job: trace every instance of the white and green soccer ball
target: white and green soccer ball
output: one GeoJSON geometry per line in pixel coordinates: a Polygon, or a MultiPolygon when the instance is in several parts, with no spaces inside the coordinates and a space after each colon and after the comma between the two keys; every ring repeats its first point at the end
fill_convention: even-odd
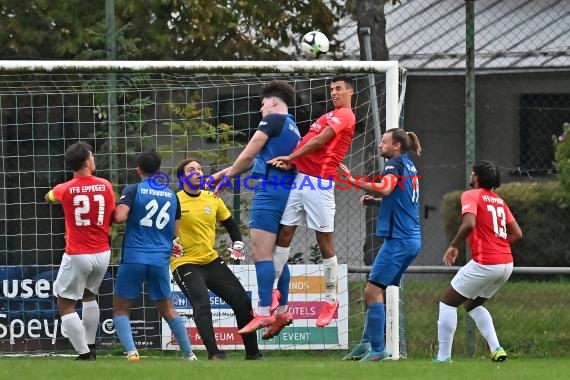
{"type": "Polygon", "coordinates": [[[321,32],[317,31],[312,31],[307,33],[302,37],[301,42],[301,51],[303,55],[307,58],[311,59],[315,59],[329,51],[329,41],[327,37],[321,32]]]}

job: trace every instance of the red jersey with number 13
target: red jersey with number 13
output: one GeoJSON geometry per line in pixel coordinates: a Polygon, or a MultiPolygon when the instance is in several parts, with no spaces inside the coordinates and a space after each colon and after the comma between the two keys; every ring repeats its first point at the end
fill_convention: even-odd
{"type": "Polygon", "coordinates": [[[513,216],[505,201],[493,191],[480,188],[464,192],[461,198],[462,210],[462,216],[466,213],[470,213],[476,216],[476,226],[470,235],[468,240],[471,251],[472,259],[479,264],[486,265],[504,264],[513,262],[510,245],[507,239],[507,234],[506,225],[514,220],[513,216]]]}
{"type": "Polygon", "coordinates": [[[115,197],[111,183],[105,179],[94,176],[82,176],[58,185],[52,191],[53,196],[61,202],[65,217],[66,231],[65,235],[66,243],[66,252],[68,255],[98,253],[110,250],[109,235],[111,219],[115,206],[115,197]]]}
{"type": "Polygon", "coordinates": [[[308,142],[313,137],[323,132],[327,126],[331,126],[334,130],[335,136],[330,140],[320,149],[293,160],[298,172],[315,177],[327,178],[336,174],[340,164],[344,157],[352,141],[355,130],[355,116],[352,109],[343,106],[323,115],[315,122],[311,126],[308,133],[304,136],[295,150],[297,150],[308,142]]]}

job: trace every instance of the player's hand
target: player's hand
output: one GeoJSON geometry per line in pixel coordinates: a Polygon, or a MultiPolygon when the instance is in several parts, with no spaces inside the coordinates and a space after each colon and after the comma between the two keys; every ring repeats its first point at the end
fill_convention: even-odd
{"type": "Polygon", "coordinates": [[[447,266],[452,266],[456,260],[458,256],[459,252],[458,248],[453,247],[449,247],[445,253],[443,257],[442,262],[447,266]]]}
{"type": "Polygon", "coordinates": [[[182,246],[179,242],[179,237],[176,237],[173,241],[172,251],[171,253],[172,257],[177,258],[182,257],[184,254],[184,250],[182,246]]]}
{"type": "Polygon", "coordinates": [[[360,200],[362,207],[369,206],[377,205],[381,202],[381,198],[375,198],[374,196],[367,194],[365,194],[361,196],[360,200]]]}
{"type": "Polygon", "coordinates": [[[283,170],[287,170],[291,169],[293,165],[289,156],[278,156],[266,162],[269,164],[283,170]]]}
{"type": "Polygon", "coordinates": [[[355,180],[352,175],[349,168],[344,164],[342,163],[340,163],[340,169],[342,170],[341,175],[345,175],[350,182],[354,184],[355,180]]]}
{"type": "Polygon", "coordinates": [[[230,253],[230,257],[235,260],[240,260],[240,261],[245,259],[244,243],[241,241],[235,241],[230,249],[229,247],[228,250],[230,253]]]}

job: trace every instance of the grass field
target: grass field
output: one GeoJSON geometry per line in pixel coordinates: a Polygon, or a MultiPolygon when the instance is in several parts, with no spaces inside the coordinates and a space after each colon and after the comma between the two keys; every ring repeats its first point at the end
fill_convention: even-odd
{"type": "Polygon", "coordinates": [[[302,355],[286,356],[268,354],[263,361],[243,361],[241,353],[232,355],[225,361],[207,361],[202,356],[198,362],[187,362],[171,357],[145,357],[138,363],[130,363],[120,357],[101,357],[95,362],[76,362],[69,358],[0,358],[0,379],[119,379],[123,380],[162,379],[222,379],[226,380],[279,379],[311,380],[326,379],[408,379],[437,380],[459,378],[463,380],[476,379],[560,379],[568,377],[568,359],[560,358],[526,359],[508,360],[502,363],[495,363],[483,358],[457,360],[449,364],[434,364],[427,360],[405,360],[369,363],[347,362],[340,361],[341,352],[319,352],[302,355]]]}
{"type": "MultiPolygon", "coordinates": [[[[556,356],[565,357],[570,356],[570,316],[568,305],[570,290],[570,281],[565,280],[545,281],[523,281],[513,278],[485,305],[491,312],[500,342],[511,357],[531,357],[535,358],[556,356]]],[[[404,285],[405,293],[405,324],[407,351],[410,358],[428,358],[434,355],[437,345],[438,298],[449,284],[449,280],[420,280],[409,275],[404,285]]],[[[354,342],[360,339],[363,319],[361,296],[363,283],[351,283],[349,287],[351,293],[349,297],[351,301],[349,327],[350,332],[349,341],[354,342]]],[[[465,352],[467,314],[461,307],[458,312],[458,324],[453,347],[453,357],[460,356],[465,352]]],[[[476,354],[480,356],[486,355],[489,350],[486,343],[477,331],[476,336],[476,354]]]]}
{"type": "MultiPolygon", "coordinates": [[[[416,277],[410,280],[410,275],[405,284],[405,312],[406,338],[408,358],[396,361],[370,363],[344,362],[340,360],[349,350],[305,351],[265,351],[263,361],[243,361],[243,352],[228,352],[228,361],[207,361],[204,351],[197,351],[199,362],[186,362],[176,358],[174,352],[162,353],[150,350],[140,363],[129,363],[119,354],[122,350],[119,346],[107,355],[100,350],[97,362],[76,362],[68,357],[0,357],[0,379],[106,379],[136,380],[149,379],[200,379],[251,380],[260,378],[305,380],[332,379],[401,379],[442,380],[456,378],[463,380],[476,379],[567,379],[570,356],[570,314],[568,308],[569,281],[510,281],[487,306],[493,315],[499,337],[510,358],[502,364],[489,361],[486,344],[480,335],[476,333],[476,358],[464,357],[466,312],[459,310],[459,323],[453,350],[453,364],[430,363],[437,345],[437,304],[440,294],[449,285],[449,280],[416,277]]],[[[350,342],[359,341],[363,319],[361,294],[364,282],[350,282],[350,318],[349,322],[350,342]]]]}

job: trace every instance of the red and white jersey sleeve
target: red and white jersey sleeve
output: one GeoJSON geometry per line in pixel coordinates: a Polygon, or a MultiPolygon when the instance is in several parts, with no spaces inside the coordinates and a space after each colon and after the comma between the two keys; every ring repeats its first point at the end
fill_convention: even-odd
{"type": "Polygon", "coordinates": [[[308,132],[303,138],[295,150],[297,150],[308,142],[312,138],[320,134],[329,126],[334,130],[335,136],[330,140],[320,149],[295,159],[294,164],[299,172],[305,174],[315,177],[327,178],[335,175],[350,146],[355,130],[355,115],[351,108],[339,108],[323,115],[312,124],[308,132]]]}
{"type": "Polygon", "coordinates": [[[112,216],[115,206],[115,197],[111,183],[105,179],[93,176],[77,177],[67,182],[57,185],[52,191],[53,197],[61,202],[65,217],[65,224],[66,254],[86,254],[103,252],[110,249],[109,234],[112,216]]]}
{"type": "Polygon", "coordinates": [[[474,229],[471,233],[468,240],[473,260],[478,263],[484,265],[502,264],[509,263],[513,261],[510,245],[507,239],[506,225],[514,220],[513,216],[505,201],[502,198],[492,191],[484,189],[475,189],[464,192],[461,198],[462,214],[470,213],[476,216],[476,225],[474,229]]]}

